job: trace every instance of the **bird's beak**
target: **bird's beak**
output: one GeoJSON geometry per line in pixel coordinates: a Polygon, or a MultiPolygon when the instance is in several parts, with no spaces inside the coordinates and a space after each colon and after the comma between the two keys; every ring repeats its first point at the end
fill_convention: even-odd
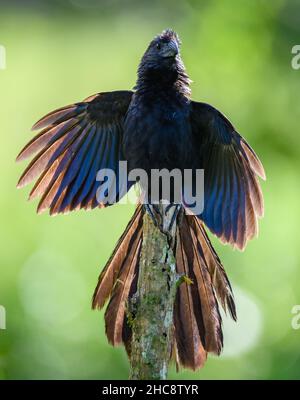
{"type": "Polygon", "coordinates": [[[163,53],[163,57],[169,58],[170,57],[175,57],[179,52],[179,48],[177,42],[175,40],[171,40],[165,47],[165,49],[163,53]]]}

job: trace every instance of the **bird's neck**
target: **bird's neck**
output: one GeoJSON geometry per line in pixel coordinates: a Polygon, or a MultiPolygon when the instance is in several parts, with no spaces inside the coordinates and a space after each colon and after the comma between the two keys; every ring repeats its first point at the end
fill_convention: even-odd
{"type": "Polygon", "coordinates": [[[138,71],[138,77],[137,82],[135,88],[138,93],[145,94],[150,93],[148,94],[171,93],[175,93],[179,95],[184,97],[189,98],[191,93],[189,85],[190,85],[190,80],[188,76],[185,71],[184,67],[182,63],[177,63],[171,67],[163,67],[158,68],[154,66],[145,65],[141,64],[138,71]]]}

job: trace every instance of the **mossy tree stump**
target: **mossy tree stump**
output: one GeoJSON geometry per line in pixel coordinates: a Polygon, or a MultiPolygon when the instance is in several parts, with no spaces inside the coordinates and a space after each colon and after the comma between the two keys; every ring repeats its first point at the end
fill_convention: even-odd
{"type": "Polygon", "coordinates": [[[176,220],[169,232],[168,228],[174,211],[173,206],[165,216],[166,205],[160,204],[158,207],[162,216],[162,223],[163,229],[159,229],[152,221],[149,215],[145,212],[143,223],[143,242],[140,263],[137,290],[129,305],[129,313],[134,316],[131,320],[132,333],[131,354],[130,360],[131,366],[130,379],[147,380],[162,380],[167,378],[168,366],[171,357],[173,338],[173,312],[175,299],[179,278],[176,272],[176,265],[173,251],[176,233],[176,220]]]}

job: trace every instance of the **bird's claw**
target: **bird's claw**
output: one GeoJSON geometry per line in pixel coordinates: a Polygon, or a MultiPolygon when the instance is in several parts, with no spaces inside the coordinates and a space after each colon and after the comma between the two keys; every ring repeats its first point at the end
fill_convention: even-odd
{"type": "Polygon", "coordinates": [[[155,204],[145,204],[145,208],[147,212],[155,226],[159,228],[162,231],[166,233],[171,232],[175,222],[181,209],[181,205],[176,205],[169,203],[165,208],[163,212],[161,210],[159,206],[155,204]],[[172,208],[174,208],[174,210],[169,223],[165,226],[164,220],[172,208]]]}
{"type": "Polygon", "coordinates": [[[162,229],[162,215],[158,205],[146,204],[145,203],[145,208],[149,215],[154,225],[160,229],[162,229]]]}
{"type": "Polygon", "coordinates": [[[167,214],[172,207],[174,207],[175,208],[170,222],[168,227],[168,231],[171,231],[179,213],[181,209],[181,205],[175,205],[170,203],[166,208],[165,211],[165,215],[167,215],[167,214]]]}

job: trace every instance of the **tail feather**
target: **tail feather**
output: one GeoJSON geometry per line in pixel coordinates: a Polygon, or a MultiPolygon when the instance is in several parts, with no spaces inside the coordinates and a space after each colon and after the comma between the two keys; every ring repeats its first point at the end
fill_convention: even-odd
{"type": "Polygon", "coordinates": [[[216,293],[217,297],[221,304],[225,312],[228,310],[232,318],[235,320],[237,319],[235,305],[233,295],[232,288],[226,273],[222,264],[209,239],[203,225],[197,217],[191,216],[187,216],[187,219],[189,219],[190,228],[194,233],[197,240],[197,248],[202,249],[203,257],[211,278],[214,289],[216,293]]]}
{"type": "MultiPolygon", "coordinates": [[[[183,215],[178,224],[174,252],[176,256],[176,265],[178,274],[187,276],[193,281],[192,285],[185,282],[179,285],[174,306],[174,334],[173,353],[177,366],[181,365],[194,370],[203,366],[206,360],[208,351],[219,355],[223,345],[222,323],[218,304],[218,300],[226,312],[227,309],[236,321],[236,311],[231,286],[225,271],[206,233],[202,222],[195,216],[183,215]]],[[[126,315],[126,308],[128,301],[136,293],[139,267],[139,261],[142,245],[144,208],[139,205],[125,231],[118,243],[115,250],[100,276],[93,298],[93,308],[102,308],[110,295],[110,300],[105,314],[106,334],[109,341],[112,345],[124,344],[130,358],[132,331],[126,315]]]]}
{"type": "Polygon", "coordinates": [[[132,242],[142,229],[143,208],[140,204],[136,209],[134,214],[118,242],[114,251],[100,275],[97,286],[94,292],[92,306],[93,309],[97,308],[101,309],[104,305],[107,299],[108,299],[117,280],[122,266],[128,255],[132,242]]]}
{"type": "MultiPolygon", "coordinates": [[[[125,314],[124,318],[122,336],[122,341],[125,347],[128,356],[130,359],[131,353],[131,346],[132,330],[127,317],[125,314]]],[[[135,269],[135,272],[130,289],[128,299],[132,299],[137,290],[137,286],[139,273],[138,262],[135,269]]]]}
{"type": "MultiPolygon", "coordinates": [[[[177,293],[174,310],[174,315],[175,337],[179,362],[180,365],[190,368],[194,370],[201,367],[206,362],[207,354],[203,346],[203,341],[200,336],[199,327],[196,318],[197,312],[194,308],[195,305],[193,300],[191,284],[183,283],[179,287],[177,293]]],[[[189,276],[191,266],[184,248],[182,237],[178,231],[177,233],[176,259],[177,273],[182,275],[189,276]]]]}
{"type": "Polygon", "coordinates": [[[105,313],[106,334],[109,342],[114,345],[122,344],[123,340],[122,334],[123,334],[124,319],[126,318],[126,307],[128,303],[130,290],[139,264],[139,258],[141,249],[142,237],[142,229],[139,229],[137,234],[132,244],[128,255],[124,261],[117,281],[112,291],[111,298],[105,313]]]}
{"type": "Polygon", "coordinates": [[[182,226],[181,230],[182,234],[181,240],[186,248],[189,255],[189,276],[193,282],[191,289],[195,306],[199,330],[203,339],[203,346],[207,352],[212,352],[216,354],[220,354],[223,344],[223,338],[221,326],[222,322],[210,275],[205,262],[203,250],[201,248],[193,230],[189,228],[187,217],[182,220],[182,226]]]}

